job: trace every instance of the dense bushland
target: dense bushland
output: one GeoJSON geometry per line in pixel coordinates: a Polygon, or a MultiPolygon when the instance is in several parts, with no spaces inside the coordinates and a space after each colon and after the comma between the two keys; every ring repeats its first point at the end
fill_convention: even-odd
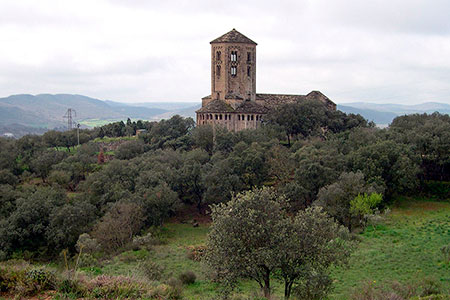
{"type": "Polygon", "coordinates": [[[450,180],[450,117],[439,113],[397,117],[388,129],[378,129],[359,116],[327,111],[323,106],[309,103],[296,103],[279,109],[268,116],[261,129],[234,133],[206,126],[195,128],[193,120],[177,116],[160,122],[117,122],[93,129],[80,131],[80,146],[77,146],[76,131],[59,132],[50,131],[41,136],[26,136],[18,140],[0,138],[0,255],[2,259],[10,257],[31,257],[37,259],[56,257],[64,248],[75,254],[77,240],[81,234],[87,233],[101,245],[102,251],[111,252],[127,246],[137,234],[152,226],[159,226],[169,217],[189,206],[195,207],[201,215],[208,213],[210,204],[226,203],[237,193],[268,186],[288,200],[291,214],[314,205],[322,205],[327,213],[349,228],[361,226],[364,216],[356,213],[351,203],[357,195],[376,193],[382,195],[382,201],[369,209],[383,209],[396,194],[429,193],[439,189],[439,198],[448,195],[448,184],[443,183],[450,180]],[[146,129],[146,133],[133,137],[137,129],[146,129]],[[351,186],[350,181],[359,183],[351,186]]]}

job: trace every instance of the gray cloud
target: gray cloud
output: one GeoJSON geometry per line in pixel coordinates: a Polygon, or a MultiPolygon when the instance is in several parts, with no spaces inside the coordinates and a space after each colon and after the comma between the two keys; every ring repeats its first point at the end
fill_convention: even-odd
{"type": "Polygon", "coordinates": [[[306,93],[313,89],[322,91],[337,102],[361,101],[411,103],[430,101],[450,102],[450,20],[447,16],[450,4],[443,0],[376,0],[372,1],[346,0],[327,1],[323,0],[237,1],[177,0],[171,1],[141,0],[59,1],[5,0],[0,3],[0,45],[0,96],[18,93],[76,93],[106,99],[125,101],[197,101],[210,92],[210,41],[235,27],[258,43],[257,88],[259,92],[306,93]]]}

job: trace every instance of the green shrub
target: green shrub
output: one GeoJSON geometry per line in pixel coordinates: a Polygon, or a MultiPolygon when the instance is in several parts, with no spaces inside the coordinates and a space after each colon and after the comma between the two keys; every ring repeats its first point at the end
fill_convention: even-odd
{"type": "Polygon", "coordinates": [[[159,239],[155,237],[152,233],[149,233],[143,236],[137,236],[133,238],[132,244],[133,250],[142,249],[149,250],[155,245],[159,245],[160,243],[159,239]]]}
{"type": "Polygon", "coordinates": [[[15,290],[16,286],[25,282],[26,272],[25,270],[4,269],[0,268],[0,292],[10,292],[14,290],[15,290]]]}
{"type": "Polygon", "coordinates": [[[146,260],[148,261],[145,261],[140,264],[140,268],[145,276],[150,280],[154,281],[159,280],[160,280],[162,276],[164,271],[164,267],[152,261],[146,260]]]}
{"type": "Polygon", "coordinates": [[[187,258],[194,261],[201,261],[205,255],[207,249],[205,245],[201,245],[197,246],[188,246],[187,258]]]}
{"type": "Polygon", "coordinates": [[[149,254],[147,250],[133,250],[129,251],[126,251],[122,253],[118,256],[119,260],[125,262],[125,263],[129,263],[133,262],[140,261],[144,260],[148,255],[149,254]]]}
{"type": "Polygon", "coordinates": [[[430,180],[424,182],[424,191],[428,194],[433,196],[437,196],[437,197],[442,199],[446,199],[450,198],[450,182],[442,181],[434,181],[430,180]]]}
{"type": "Polygon", "coordinates": [[[146,298],[151,299],[159,299],[174,300],[178,300],[183,299],[182,294],[182,289],[181,285],[173,286],[162,284],[151,290],[150,290],[146,296],[146,298]]]}
{"type": "Polygon", "coordinates": [[[166,284],[172,287],[178,287],[182,286],[182,282],[178,279],[174,277],[172,277],[168,279],[166,283],[168,283],[166,284]]]}
{"type": "Polygon", "coordinates": [[[196,276],[194,272],[190,271],[186,271],[182,273],[179,276],[180,281],[184,284],[187,285],[195,283],[196,279],[196,276]]]}
{"type": "Polygon", "coordinates": [[[142,283],[132,279],[128,277],[120,276],[110,276],[102,275],[96,277],[88,283],[89,293],[90,293],[89,297],[104,299],[120,299],[127,298],[134,299],[141,298],[147,288],[142,283]]]}
{"type": "Polygon", "coordinates": [[[97,259],[92,256],[91,254],[85,253],[79,257],[78,267],[82,268],[85,267],[90,267],[94,266],[98,263],[97,259]]]}
{"type": "Polygon", "coordinates": [[[441,298],[440,291],[441,291],[440,286],[435,280],[427,278],[423,283],[406,284],[397,282],[393,282],[390,286],[376,284],[375,281],[370,281],[358,288],[354,290],[351,299],[356,300],[380,300],[391,299],[395,300],[418,299],[438,300],[443,299],[448,299],[448,295],[441,298]]]}
{"type": "Polygon", "coordinates": [[[447,300],[449,299],[449,295],[432,295],[428,296],[422,297],[419,296],[408,299],[410,300],[447,300]]]}
{"type": "Polygon", "coordinates": [[[27,271],[25,275],[26,282],[32,292],[38,292],[56,288],[56,277],[54,273],[43,268],[36,268],[27,271]]]}
{"type": "Polygon", "coordinates": [[[61,293],[65,294],[69,294],[78,297],[76,298],[82,297],[87,294],[86,293],[86,289],[85,288],[79,281],[71,279],[63,279],[59,284],[57,290],[61,293]]]}
{"type": "Polygon", "coordinates": [[[449,263],[450,261],[450,244],[446,245],[442,247],[441,248],[441,253],[442,253],[444,257],[444,261],[447,263],[449,263]]]}
{"type": "Polygon", "coordinates": [[[441,288],[438,282],[432,279],[428,278],[424,280],[424,281],[421,285],[422,290],[420,295],[421,297],[440,294],[441,288]]]}

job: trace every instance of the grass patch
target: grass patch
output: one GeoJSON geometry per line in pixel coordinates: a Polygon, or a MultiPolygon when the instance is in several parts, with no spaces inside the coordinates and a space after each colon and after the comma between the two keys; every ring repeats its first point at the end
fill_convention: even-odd
{"type": "MultiPolygon", "coordinates": [[[[428,278],[432,278],[440,282],[445,294],[450,294],[450,265],[446,263],[440,250],[442,246],[450,243],[450,203],[429,201],[425,199],[414,199],[403,197],[398,199],[397,203],[384,223],[373,227],[369,227],[360,235],[361,243],[353,255],[348,268],[340,268],[333,271],[335,283],[330,299],[337,300],[349,299],[353,289],[361,287],[365,283],[369,281],[388,285],[394,281],[406,283],[420,283],[428,278]]],[[[167,242],[162,245],[155,246],[148,253],[147,259],[155,262],[164,267],[163,281],[171,277],[177,277],[185,271],[193,271],[197,277],[197,281],[184,287],[183,295],[187,299],[212,299],[217,298],[218,285],[210,281],[204,264],[189,259],[187,254],[189,247],[204,245],[208,231],[208,225],[200,225],[197,229],[189,224],[166,224],[161,231],[161,236],[167,242]]],[[[102,273],[114,275],[124,275],[135,274],[138,267],[138,262],[125,263],[116,258],[102,268],[102,273]]],[[[255,295],[260,289],[254,281],[242,281],[238,288],[238,292],[248,296],[255,295]]],[[[282,299],[283,291],[282,283],[274,280],[273,285],[276,296],[282,299]]]]}
{"type": "Polygon", "coordinates": [[[365,282],[371,281],[389,284],[394,281],[406,282],[422,282],[428,278],[433,278],[441,283],[445,293],[450,293],[450,265],[444,262],[444,258],[440,251],[441,247],[450,243],[450,203],[428,201],[424,199],[414,199],[401,197],[384,224],[373,227],[369,227],[360,235],[362,240],[357,251],[352,255],[349,269],[339,269],[334,272],[335,282],[335,289],[331,299],[348,299],[352,289],[360,286],[365,282]]]}
{"type": "Polygon", "coordinates": [[[127,121],[126,120],[120,119],[86,119],[79,122],[81,124],[90,127],[98,127],[111,123],[123,121],[127,121]]]}
{"type": "Polygon", "coordinates": [[[94,139],[93,142],[98,143],[100,142],[107,143],[119,141],[137,140],[137,136],[127,136],[123,137],[107,137],[99,138],[99,137],[94,139]]]}
{"type": "MultiPolygon", "coordinates": [[[[450,244],[450,203],[430,201],[428,199],[400,197],[383,223],[373,227],[369,227],[359,235],[361,240],[358,248],[352,256],[348,268],[333,269],[334,289],[329,298],[333,300],[349,299],[353,289],[361,287],[364,283],[371,282],[378,285],[390,286],[393,281],[421,284],[430,278],[440,283],[442,289],[441,294],[450,295],[450,263],[446,262],[441,250],[442,246],[450,244]]],[[[189,250],[206,244],[206,236],[209,230],[208,225],[202,224],[198,227],[187,224],[170,223],[163,226],[158,233],[158,238],[164,242],[153,246],[148,250],[129,250],[119,254],[107,261],[102,261],[101,265],[82,268],[79,269],[88,277],[100,276],[107,279],[113,276],[126,276],[155,286],[172,278],[178,278],[183,273],[190,271],[196,275],[196,282],[182,286],[184,299],[208,300],[218,298],[219,286],[211,281],[204,265],[189,258],[189,250]],[[149,282],[142,268],[143,262],[153,262],[161,267],[162,276],[155,283],[149,282]]],[[[255,296],[259,291],[258,285],[252,281],[241,281],[236,292],[248,296],[255,296]]],[[[283,287],[281,282],[273,280],[272,284],[275,296],[282,300],[283,287]]]]}

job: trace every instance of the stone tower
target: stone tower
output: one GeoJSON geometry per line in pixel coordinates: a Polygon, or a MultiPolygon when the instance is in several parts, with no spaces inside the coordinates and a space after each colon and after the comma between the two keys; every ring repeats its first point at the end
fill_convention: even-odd
{"type": "Polygon", "coordinates": [[[269,111],[283,104],[304,101],[318,101],[322,103],[330,110],[336,110],[336,105],[324,95],[318,91],[313,91],[306,95],[266,94],[256,94],[256,43],[234,29],[211,42],[211,95],[202,98],[202,107],[196,111],[197,119],[197,125],[205,125],[220,126],[232,131],[258,128],[264,122],[264,118],[269,111]]]}
{"type": "Polygon", "coordinates": [[[229,32],[216,39],[211,42],[211,100],[221,99],[235,108],[245,100],[256,101],[256,43],[234,29],[229,32]]]}

